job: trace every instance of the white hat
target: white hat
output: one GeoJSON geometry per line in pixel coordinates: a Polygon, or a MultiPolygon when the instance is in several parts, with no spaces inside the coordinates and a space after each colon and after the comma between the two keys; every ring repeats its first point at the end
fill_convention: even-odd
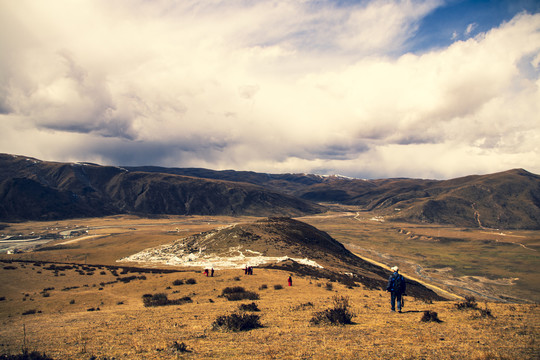
{"type": "Polygon", "coordinates": [[[390,269],[395,272],[399,270],[398,266],[395,266],[390,269]]]}

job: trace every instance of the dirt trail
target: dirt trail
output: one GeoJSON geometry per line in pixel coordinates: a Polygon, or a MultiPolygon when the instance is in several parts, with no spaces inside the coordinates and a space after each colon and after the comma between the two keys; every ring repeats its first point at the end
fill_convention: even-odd
{"type": "Polygon", "coordinates": [[[70,240],[56,244],[56,246],[69,244],[78,242],[83,240],[87,240],[92,238],[96,238],[108,236],[111,234],[97,234],[95,235],[91,235],[85,236],[78,238],[70,240]]]}

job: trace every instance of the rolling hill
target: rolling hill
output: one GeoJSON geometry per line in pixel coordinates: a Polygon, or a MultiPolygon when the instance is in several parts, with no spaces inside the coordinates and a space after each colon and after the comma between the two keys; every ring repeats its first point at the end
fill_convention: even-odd
{"type": "MultiPolygon", "coordinates": [[[[139,262],[144,264],[152,263],[191,267],[224,269],[229,268],[242,268],[248,266],[262,267],[285,270],[297,274],[329,279],[353,286],[357,282],[369,288],[384,289],[391,273],[356,256],[325,232],[303,222],[289,218],[279,217],[272,217],[245,224],[238,224],[205,232],[180,239],[170,244],[145,250],[121,260],[139,262]]],[[[415,281],[408,280],[408,295],[429,300],[442,300],[440,296],[415,281]]]]}

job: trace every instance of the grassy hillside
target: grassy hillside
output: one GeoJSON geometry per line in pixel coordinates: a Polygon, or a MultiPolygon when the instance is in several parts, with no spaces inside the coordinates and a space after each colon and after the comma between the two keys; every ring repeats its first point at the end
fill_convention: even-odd
{"type": "Polygon", "coordinates": [[[388,295],[384,292],[357,288],[351,289],[337,283],[330,283],[310,277],[293,277],[293,287],[287,286],[288,273],[275,270],[256,269],[254,275],[248,276],[237,270],[218,271],[214,277],[205,277],[199,272],[186,272],[159,274],[118,271],[117,277],[106,267],[83,267],[55,270],[46,264],[30,263],[13,263],[0,268],[0,280],[3,284],[0,304],[1,338],[0,353],[20,353],[21,348],[38,351],[56,359],[88,359],[92,358],[139,359],[157,358],[164,359],[190,358],[221,359],[251,358],[262,359],[330,359],[351,358],[374,359],[386,358],[489,359],[530,359],[539,353],[538,330],[540,325],[537,305],[480,304],[480,309],[489,309],[493,317],[485,316],[478,310],[458,310],[455,302],[427,303],[407,297],[404,314],[389,313],[388,295]],[[212,325],[218,317],[240,312],[239,305],[255,303],[260,312],[248,312],[260,317],[261,328],[238,332],[214,330],[212,325]],[[335,296],[349,298],[349,308],[354,314],[351,326],[313,325],[310,321],[316,313],[333,308],[335,296]],[[191,299],[179,305],[148,307],[143,306],[143,294],[165,293],[169,299],[191,299]],[[240,286],[259,295],[259,300],[229,301],[221,295],[224,288],[240,286]],[[441,322],[421,322],[424,311],[436,312],[441,322]],[[137,277],[129,282],[114,280],[137,277]]]}

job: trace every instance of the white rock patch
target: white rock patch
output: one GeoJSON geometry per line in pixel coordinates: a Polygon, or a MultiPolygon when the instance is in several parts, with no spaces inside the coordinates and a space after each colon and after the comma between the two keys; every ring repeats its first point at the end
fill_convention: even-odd
{"type": "Polygon", "coordinates": [[[169,265],[208,268],[213,268],[217,270],[226,269],[240,269],[246,266],[256,266],[268,263],[274,263],[284,261],[290,259],[302,264],[320,268],[324,268],[313,260],[308,259],[292,258],[287,256],[277,257],[264,256],[259,252],[247,249],[242,250],[240,246],[230,248],[228,254],[221,255],[203,252],[205,250],[200,248],[198,252],[186,253],[181,244],[163,245],[158,248],[147,249],[133,255],[117,260],[119,262],[140,262],[157,263],[169,265]]]}

